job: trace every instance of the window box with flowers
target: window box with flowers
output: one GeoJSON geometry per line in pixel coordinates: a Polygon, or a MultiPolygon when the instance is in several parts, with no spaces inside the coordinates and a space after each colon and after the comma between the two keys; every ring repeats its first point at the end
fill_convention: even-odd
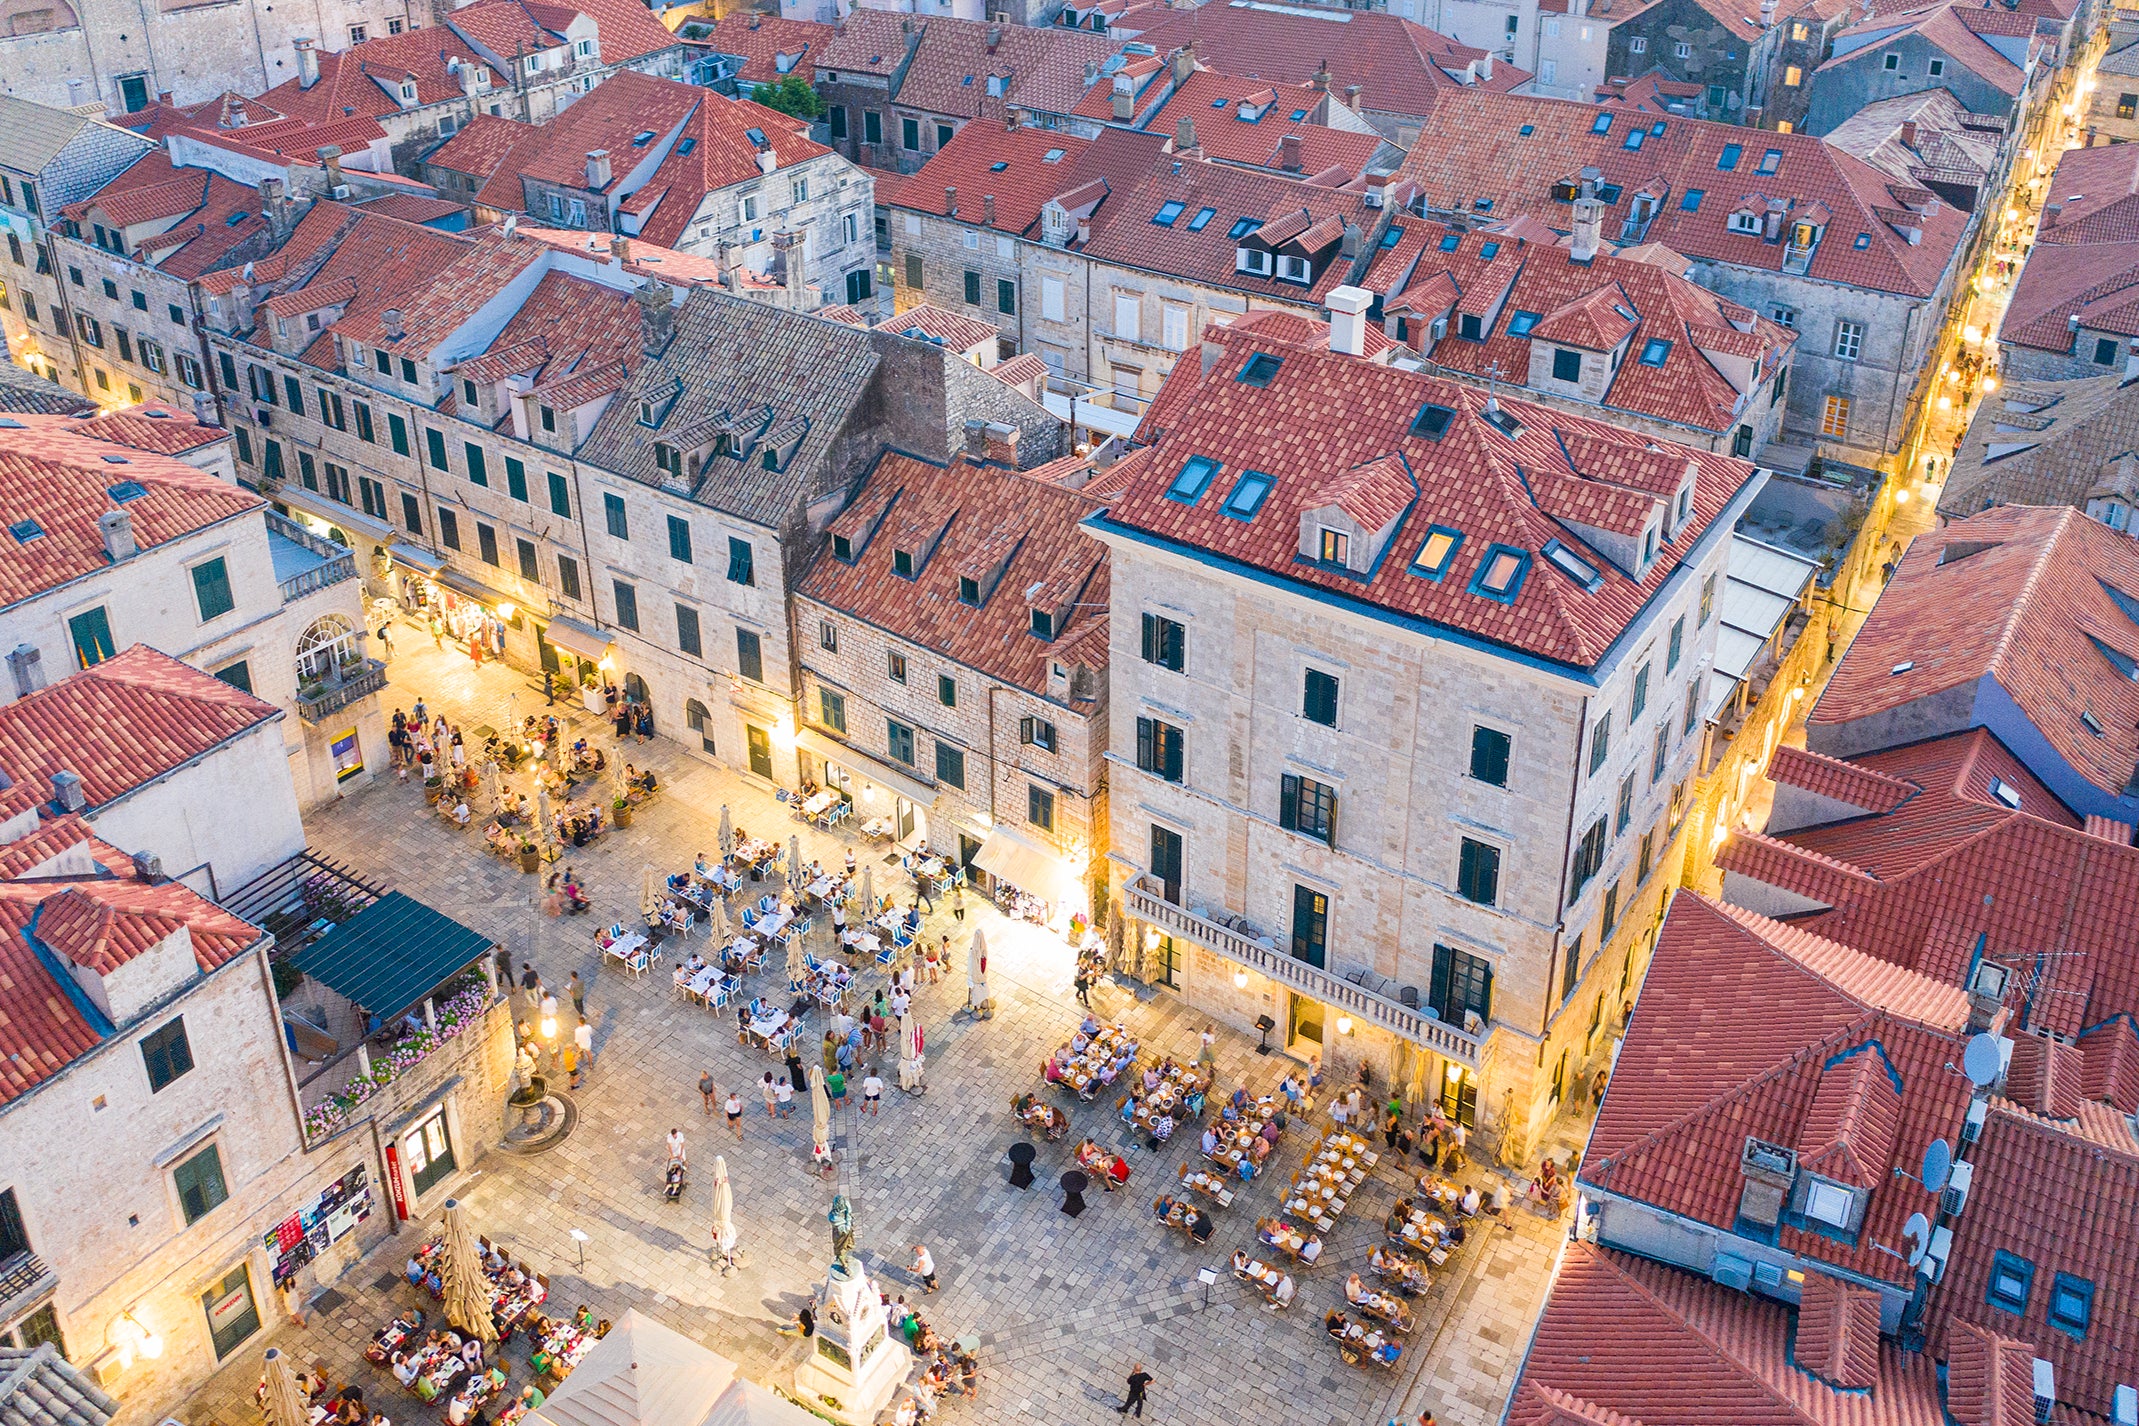
{"type": "Polygon", "coordinates": [[[307,1139],[315,1142],[337,1132],[360,1115],[360,1108],[418,1069],[437,1052],[482,1023],[486,1012],[498,1001],[479,972],[471,970],[440,991],[434,1003],[435,1030],[427,1026],[404,1031],[386,1046],[375,1036],[370,1048],[370,1073],[351,1076],[342,1087],[305,1111],[304,1126],[307,1139]]]}

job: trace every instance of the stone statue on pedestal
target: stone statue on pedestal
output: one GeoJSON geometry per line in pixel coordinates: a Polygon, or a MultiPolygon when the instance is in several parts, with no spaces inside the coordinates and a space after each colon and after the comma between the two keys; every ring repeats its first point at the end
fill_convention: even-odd
{"type": "Polygon", "coordinates": [[[845,1194],[836,1195],[827,1216],[832,1232],[834,1263],[844,1270],[851,1266],[855,1239],[852,1206],[845,1194]]]}

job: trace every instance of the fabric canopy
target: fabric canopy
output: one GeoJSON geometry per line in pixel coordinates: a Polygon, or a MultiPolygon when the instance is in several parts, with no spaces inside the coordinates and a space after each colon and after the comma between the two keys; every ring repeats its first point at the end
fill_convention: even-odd
{"type": "Polygon", "coordinates": [[[627,1308],[606,1337],[593,1344],[579,1365],[526,1419],[533,1426],[823,1426],[819,1418],[768,1389],[740,1378],[735,1362],[627,1308]]]}
{"type": "Polygon", "coordinates": [[[1050,903],[1074,903],[1082,897],[1079,881],[1062,857],[1001,825],[991,830],[972,862],[975,867],[1050,903]]]}
{"type": "Polygon", "coordinates": [[[511,602],[506,595],[451,567],[440,570],[435,577],[436,582],[457,593],[488,606],[493,606],[511,602]]]}
{"type": "Polygon", "coordinates": [[[891,767],[873,755],[837,742],[814,729],[803,728],[797,737],[802,748],[818,756],[837,763],[925,809],[932,805],[939,790],[919,780],[917,776],[891,767]]]}
{"type": "Polygon", "coordinates": [[[612,642],[607,634],[570,618],[559,616],[550,619],[544,629],[544,637],[551,645],[592,661],[598,662],[609,652],[612,642]]]}
{"type": "Polygon", "coordinates": [[[332,929],[294,958],[299,969],[384,1021],[400,1015],[458,972],[490,952],[492,938],[464,926],[432,908],[396,890],[332,929]]]}
{"type": "Polygon", "coordinates": [[[403,541],[397,541],[388,548],[395,563],[433,575],[442,570],[446,564],[444,557],[427,550],[419,545],[403,541]]]}

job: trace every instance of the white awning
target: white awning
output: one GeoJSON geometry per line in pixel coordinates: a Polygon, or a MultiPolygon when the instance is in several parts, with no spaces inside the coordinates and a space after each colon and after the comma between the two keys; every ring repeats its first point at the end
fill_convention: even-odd
{"type": "Polygon", "coordinates": [[[1743,535],[1734,535],[1727,563],[1728,580],[1782,596],[1793,601],[1801,597],[1820,569],[1818,561],[1743,535]]]}
{"type": "Polygon", "coordinates": [[[1766,641],[1761,636],[1727,625],[1719,629],[1714,667],[1716,672],[1727,675],[1734,680],[1743,678],[1766,646],[1766,641]]]}
{"type": "Polygon", "coordinates": [[[556,647],[597,663],[606,656],[612,644],[610,636],[590,626],[564,616],[555,616],[545,626],[545,637],[549,643],[556,647]]]}
{"type": "Polygon", "coordinates": [[[1043,403],[1048,411],[1066,422],[1111,435],[1126,437],[1132,435],[1141,419],[1140,414],[1117,411],[1093,399],[1081,396],[1073,400],[1070,396],[1049,390],[1043,393],[1043,403]]]}
{"type": "Polygon", "coordinates": [[[405,566],[429,575],[435,575],[445,568],[446,561],[443,557],[419,545],[399,541],[389,546],[389,552],[396,564],[405,566]]]}
{"type": "Polygon", "coordinates": [[[1051,904],[1076,904],[1082,901],[1082,888],[1076,875],[1058,854],[1001,825],[991,830],[972,862],[983,871],[1051,904]]]}
{"type": "Polygon", "coordinates": [[[1713,723],[1742,681],[1718,668],[1711,671],[1708,678],[1703,718],[1713,723]]]}
{"type": "Polygon", "coordinates": [[[839,742],[815,729],[805,727],[798,733],[798,744],[806,751],[839,764],[863,779],[877,784],[925,809],[934,803],[938,790],[915,777],[887,765],[874,755],[839,742]]]}

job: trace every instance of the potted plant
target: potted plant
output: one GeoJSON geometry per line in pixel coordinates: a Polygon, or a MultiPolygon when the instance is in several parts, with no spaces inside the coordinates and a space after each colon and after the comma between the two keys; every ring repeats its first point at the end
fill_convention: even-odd
{"type": "Polygon", "coordinates": [[[630,826],[632,818],[632,806],[627,797],[621,795],[614,798],[612,804],[615,826],[620,829],[630,826]]]}
{"type": "Polygon", "coordinates": [[[523,838],[519,845],[519,860],[522,871],[529,874],[538,873],[540,866],[540,851],[538,845],[532,840],[523,838]]]}

